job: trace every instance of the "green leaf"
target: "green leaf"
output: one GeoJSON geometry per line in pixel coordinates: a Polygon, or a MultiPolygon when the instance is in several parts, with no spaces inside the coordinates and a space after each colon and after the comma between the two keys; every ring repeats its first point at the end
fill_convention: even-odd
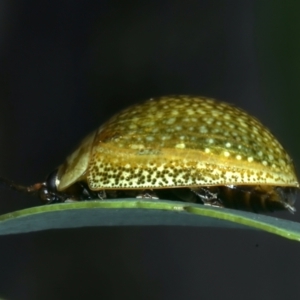
{"type": "Polygon", "coordinates": [[[184,226],[207,227],[254,229],[261,230],[294,240],[300,241],[300,223],[290,221],[253,213],[230,209],[210,207],[199,204],[173,201],[155,200],[125,199],[121,200],[98,200],[47,205],[30,208],[17,211],[0,216],[0,235],[17,234],[45,230],[105,226],[184,226]]]}

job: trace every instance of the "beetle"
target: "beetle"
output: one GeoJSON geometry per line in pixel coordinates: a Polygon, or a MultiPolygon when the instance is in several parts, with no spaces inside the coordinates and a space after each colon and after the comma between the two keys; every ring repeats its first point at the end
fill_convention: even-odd
{"type": "Polygon", "coordinates": [[[96,199],[121,198],[131,196],[141,198],[181,200],[215,206],[251,210],[255,212],[286,209],[293,213],[295,209],[294,204],[299,184],[291,158],[270,131],[255,118],[244,111],[227,103],[200,96],[176,95],[154,98],[132,106],[118,113],[98,129],[87,136],[65,162],[49,175],[45,182],[26,187],[5,179],[1,180],[13,189],[38,195],[44,203],[48,203],[96,199]]]}

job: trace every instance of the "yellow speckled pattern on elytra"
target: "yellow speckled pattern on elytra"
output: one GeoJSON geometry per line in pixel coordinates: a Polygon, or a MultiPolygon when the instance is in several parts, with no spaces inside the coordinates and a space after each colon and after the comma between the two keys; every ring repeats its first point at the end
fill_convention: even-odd
{"type": "Polygon", "coordinates": [[[169,96],[149,100],[131,107],[114,116],[97,131],[89,159],[89,165],[85,176],[89,186],[92,190],[104,189],[153,188],[219,185],[252,185],[263,184],[298,187],[298,183],[290,157],[272,134],[256,119],[245,112],[226,103],[202,97],[184,96],[169,96]]]}

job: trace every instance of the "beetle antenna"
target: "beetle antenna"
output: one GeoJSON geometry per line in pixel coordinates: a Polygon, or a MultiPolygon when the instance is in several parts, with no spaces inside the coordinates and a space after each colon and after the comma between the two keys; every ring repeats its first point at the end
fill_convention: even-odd
{"type": "Polygon", "coordinates": [[[33,194],[37,193],[41,188],[43,185],[42,183],[38,183],[30,186],[26,186],[14,183],[13,181],[0,177],[0,186],[3,186],[8,188],[22,193],[33,194]]]}

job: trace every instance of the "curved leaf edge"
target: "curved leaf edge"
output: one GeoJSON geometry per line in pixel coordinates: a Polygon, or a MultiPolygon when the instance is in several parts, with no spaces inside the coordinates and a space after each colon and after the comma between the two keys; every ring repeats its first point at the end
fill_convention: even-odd
{"type": "Polygon", "coordinates": [[[198,204],[182,202],[162,200],[142,200],[134,198],[135,199],[109,200],[95,200],[79,202],[63,203],[39,206],[20,210],[5,214],[0,216],[0,226],[4,222],[33,215],[64,210],[85,209],[99,208],[100,209],[136,209],[163,210],[181,212],[186,212],[192,215],[203,216],[247,226],[247,227],[264,231],[286,238],[293,240],[300,241],[300,223],[295,222],[249,212],[223,208],[219,208],[198,204]]]}

